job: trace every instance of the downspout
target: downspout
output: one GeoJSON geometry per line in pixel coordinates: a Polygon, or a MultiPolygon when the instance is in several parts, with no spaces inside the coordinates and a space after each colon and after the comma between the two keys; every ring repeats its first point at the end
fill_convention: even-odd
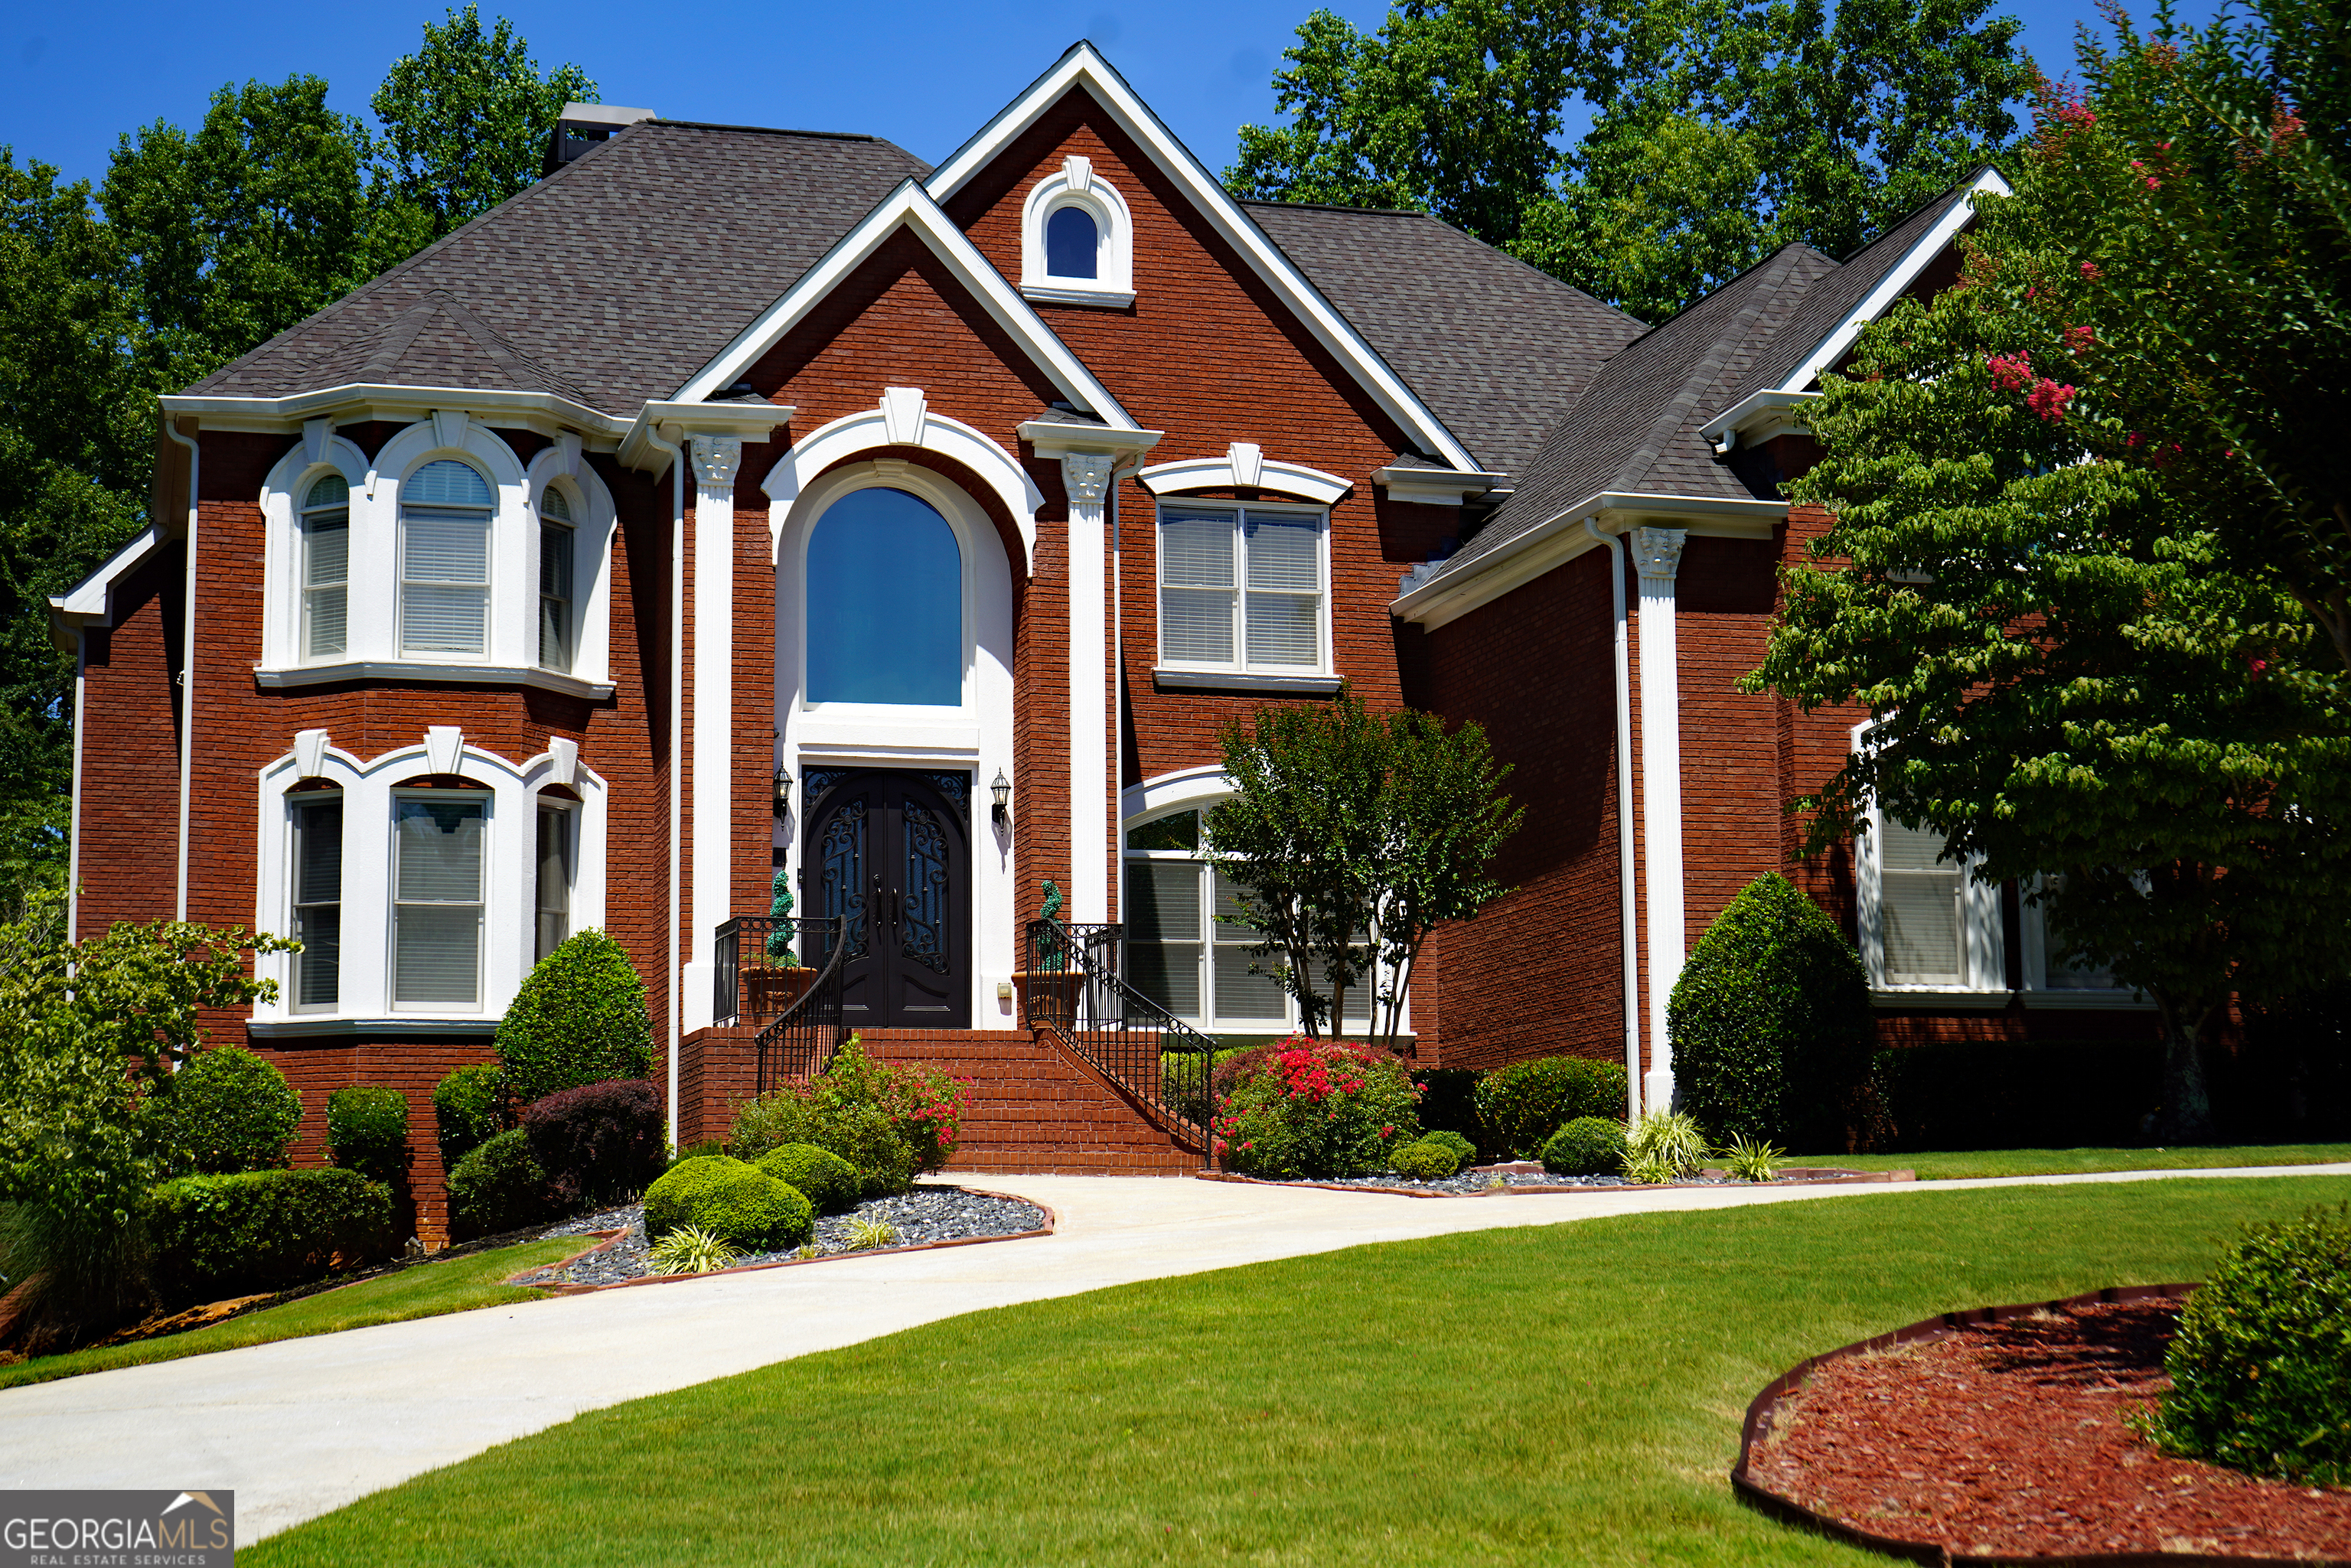
{"type": "Polygon", "coordinates": [[[78,940],[80,834],[84,753],[84,724],[87,693],[87,631],[78,628],[75,634],[76,672],[74,699],[73,768],[68,847],[69,855],[66,939],[69,945],[78,940]]]}
{"type": "Polygon", "coordinates": [[[683,674],[684,591],[684,508],[683,490],[684,458],[682,445],[663,439],[655,429],[648,428],[645,435],[648,444],[669,455],[673,486],[673,512],[671,611],[672,630],[669,679],[670,748],[667,956],[668,1066],[667,1071],[668,1139],[674,1149],[679,1131],[680,1059],[682,1049],[682,910],[681,893],[684,763],[683,674]]]}
{"type": "MultiPolygon", "coordinates": [[[[200,444],[179,429],[169,413],[162,414],[162,429],[171,439],[189,450],[188,503],[184,538],[185,557],[185,612],[183,666],[181,673],[183,722],[181,742],[178,819],[178,846],[175,920],[184,922],[188,918],[191,800],[195,685],[198,514],[200,444]]],[[[77,751],[81,716],[77,712],[77,751]]]]}
{"type": "Polygon", "coordinates": [[[1609,550],[1614,631],[1614,669],[1617,766],[1617,813],[1619,825],[1621,930],[1626,1070],[1628,1081],[1628,1124],[1639,1121],[1642,1073],[1633,818],[1628,613],[1624,575],[1625,559],[1622,539],[1600,530],[1596,517],[1584,518],[1585,529],[1609,550]]]}

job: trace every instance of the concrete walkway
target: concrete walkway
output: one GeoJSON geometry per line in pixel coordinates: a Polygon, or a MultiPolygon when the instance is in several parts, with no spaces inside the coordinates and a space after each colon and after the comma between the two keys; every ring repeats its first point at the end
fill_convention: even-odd
{"type": "Polygon", "coordinates": [[[1445,1200],[1161,1178],[977,1176],[969,1185],[1026,1197],[1056,1209],[1061,1227],[1051,1238],[865,1258],[537,1301],[250,1347],[0,1392],[0,1488],[153,1488],[235,1490],[240,1546],[418,1474],[596,1409],[963,1313],[1127,1283],[1364,1245],[1492,1228],[1563,1223],[1606,1215],[1825,1199],[1898,1200],[1921,1191],[2191,1177],[2350,1175],[2351,1164],[1820,1187],[1615,1189],[1579,1195],[1445,1200]]]}

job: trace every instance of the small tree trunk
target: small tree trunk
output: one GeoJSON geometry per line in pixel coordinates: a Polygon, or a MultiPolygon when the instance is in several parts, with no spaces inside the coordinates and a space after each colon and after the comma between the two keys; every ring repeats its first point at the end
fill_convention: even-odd
{"type": "Polygon", "coordinates": [[[2199,1034],[2212,1009],[2208,1007],[2180,1006],[2158,996],[2158,1006],[2164,1027],[2163,1102],[2158,1130],[2168,1143],[2192,1143],[2210,1138],[2213,1130],[2199,1034]]]}

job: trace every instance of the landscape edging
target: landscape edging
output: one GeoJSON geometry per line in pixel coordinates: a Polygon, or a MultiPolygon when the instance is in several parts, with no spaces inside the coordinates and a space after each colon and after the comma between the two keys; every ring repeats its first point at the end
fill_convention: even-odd
{"type": "MultiPolygon", "coordinates": [[[[1463,1194],[1398,1186],[1315,1181],[1287,1181],[1228,1172],[1201,1171],[1194,1173],[1196,1179],[1296,1188],[1301,1187],[1355,1193],[1371,1193],[1433,1199],[1453,1199],[1518,1196],[1582,1195],[1681,1189],[1713,1190],[1727,1185],[1744,1190],[1758,1187],[1915,1182],[1915,1171],[1907,1169],[1876,1172],[1855,1171],[1835,1167],[1790,1167],[1809,1172],[1833,1172],[1836,1174],[1778,1177],[1764,1183],[1702,1183],[1684,1181],[1610,1187],[1575,1186],[1490,1187],[1463,1194]]],[[[1473,1171],[1540,1168],[1519,1163],[1507,1166],[1471,1167],[1473,1171]]]]}

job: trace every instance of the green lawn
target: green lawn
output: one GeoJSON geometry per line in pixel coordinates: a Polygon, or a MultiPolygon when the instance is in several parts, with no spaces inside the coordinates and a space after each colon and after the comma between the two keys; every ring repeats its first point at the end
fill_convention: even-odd
{"type": "MultiPolygon", "coordinates": [[[[261,1543],[249,1563],[614,1564],[789,1562],[798,1564],[1247,1563],[1254,1565],[1883,1563],[1766,1521],[1735,1503],[1727,1483],[1744,1406],[1762,1384],[1802,1357],[1943,1310],[2197,1277],[2240,1222],[2351,1198],[2351,1178],[2327,1176],[1843,1197],[1708,1213],[1633,1216],[1378,1246],[988,1311],[588,1415],[370,1498],[261,1543]]],[[[693,1333],[690,1294],[679,1293],[676,1333],[693,1333]]]]}
{"type": "Polygon", "coordinates": [[[2351,1143],[2156,1148],[2087,1148],[1935,1152],[1879,1155],[1820,1155],[1790,1157],[1788,1164],[1833,1166],[1869,1170],[1914,1168],[1919,1180],[1928,1180],[2154,1169],[2210,1168],[2351,1162],[2351,1143]]]}
{"type": "Polygon", "coordinates": [[[544,1297],[547,1291],[507,1286],[501,1281],[522,1270],[559,1260],[594,1243],[595,1238],[573,1237],[497,1249],[408,1269],[180,1334],[36,1359],[0,1368],[0,1388],[255,1344],[544,1297]]]}

